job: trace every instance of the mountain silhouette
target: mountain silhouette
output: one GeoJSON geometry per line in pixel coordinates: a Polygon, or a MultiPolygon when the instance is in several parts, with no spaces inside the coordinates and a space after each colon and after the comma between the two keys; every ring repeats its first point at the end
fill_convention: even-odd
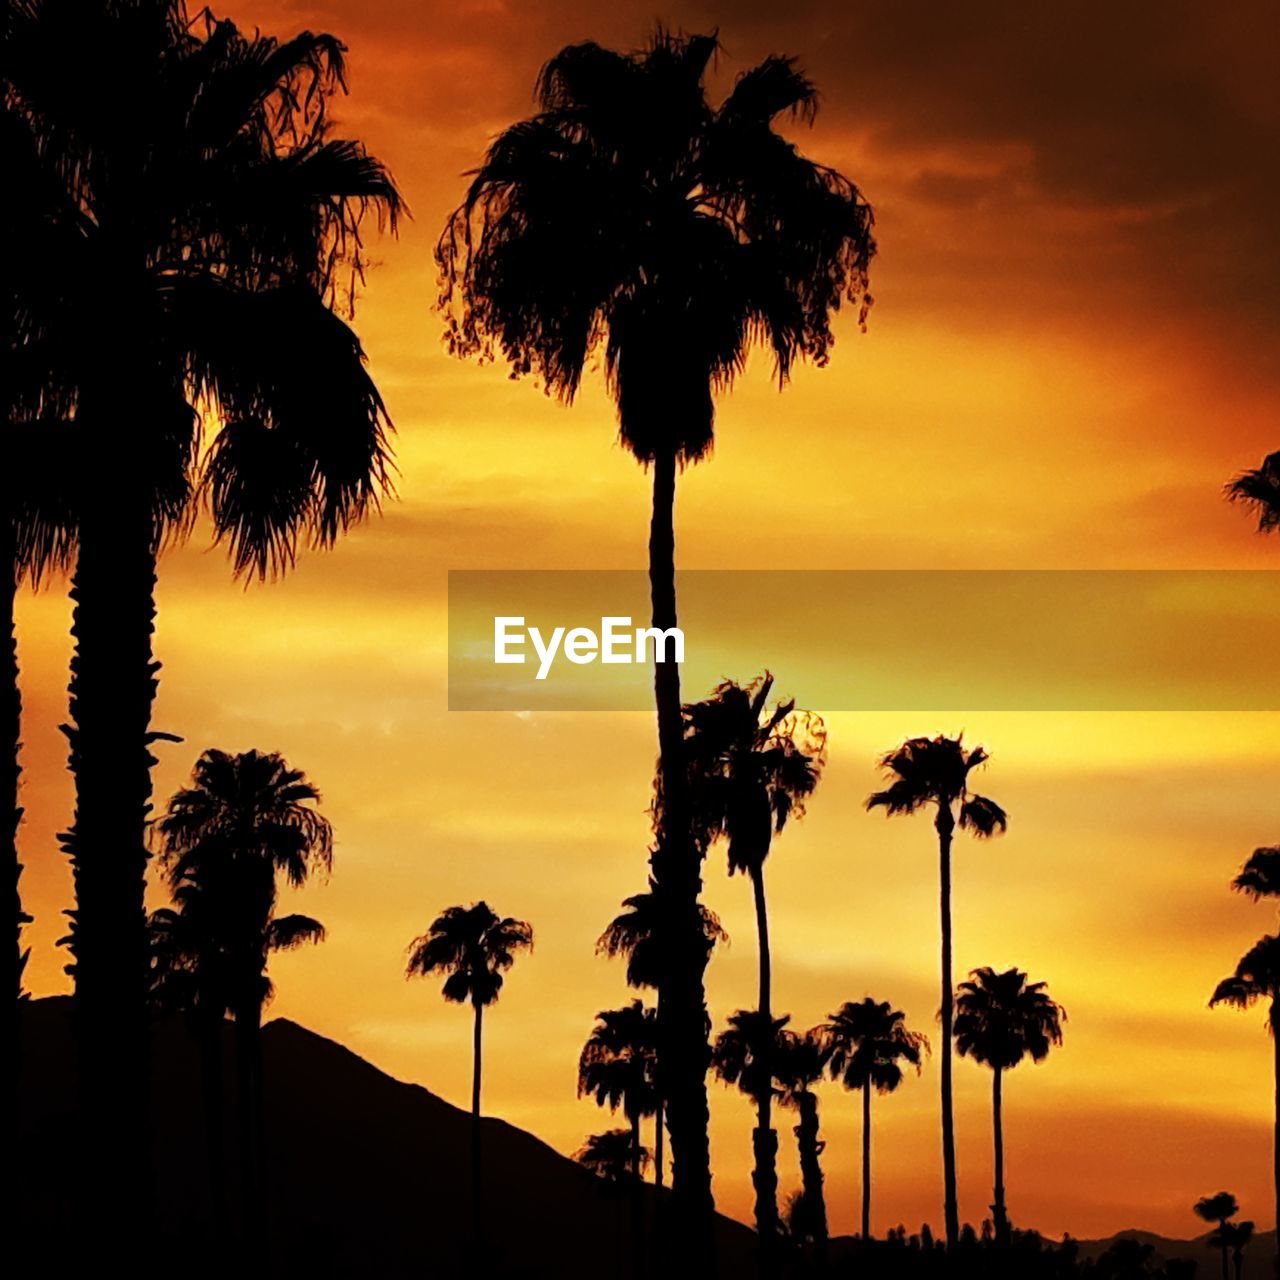
{"type": "MultiPolygon", "coordinates": [[[[386,1279],[464,1273],[470,1220],[470,1114],[417,1085],[396,1080],[335,1042],[281,1017],[264,1026],[263,1045],[270,1263],[272,1276],[376,1276],[386,1279]]],[[[602,1257],[620,1259],[624,1271],[635,1228],[632,1192],[611,1187],[541,1140],[499,1119],[485,1118],[484,1190],[490,1224],[484,1274],[496,1277],[598,1277],[602,1257]]],[[[24,1054],[19,1149],[25,1172],[17,1197],[26,1250],[35,1261],[59,1256],[75,1223],[70,1197],[75,1165],[75,1050],[69,997],[29,1001],[24,1011],[24,1054]]],[[[154,1143],[156,1178],[149,1235],[160,1251],[180,1243],[184,1277],[226,1272],[215,1264],[197,1045],[180,1019],[159,1023],[153,1036],[154,1143]],[[211,1241],[203,1261],[198,1242],[211,1241]]],[[[722,1215],[716,1220],[721,1274],[743,1275],[754,1260],[754,1232],[722,1215]]],[[[642,1191],[645,1220],[652,1221],[660,1193],[648,1185],[642,1191]]],[[[234,1153],[234,1095],[227,1102],[229,1152],[234,1153]]],[[[224,1049],[231,1061],[230,1023],[224,1049]]]]}

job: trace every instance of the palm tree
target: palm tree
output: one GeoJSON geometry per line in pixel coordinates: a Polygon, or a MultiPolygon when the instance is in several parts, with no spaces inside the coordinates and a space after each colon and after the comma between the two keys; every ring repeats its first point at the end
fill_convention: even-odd
{"type": "MultiPolygon", "coordinates": [[[[588,1136],[583,1146],[572,1157],[596,1176],[609,1183],[622,1184],[636,1179],[636,1149],[631,1128],[619,1128],[588,1136]]],[[[650,1158],[648,1148],[640,1147],[639,1152],[640,1168],[644,1169],[650,1158]]]]}
{"type": "Polygon", "coordinates": [[[472,1225],[477,1247],[481,1239],[481,1101],[483,1009],[497,1001],[504,983],[504,974],[511,969],[519,952],[533,947],[534,937],[532,925],[510,917],[500,917],[482,900],[468,907],[454,906],[445,909],[409,947],[406,978],[445,973],[442,994],[447,1002],[471,1004],[474,1011],[472,1097],[471,1101],[472,1225]]]}
{"type": "Polygon", "coordinates": [[[988,761],[988,753],[980,746],[966,750],[960,737],[953,739],[941,735],[932,739],[920,737],[908,740],[882,757],[881,764],[891,785],[871,795],[866,802],[867,809],[884,808],[887,816],[912,814],[933,805],[939,846],[941,941],[941,999],[940,1014],[942,1045],[941,1080],[940,1084],[944,1186],[944,1215],[948,1249],[957,1246],[959,1227],[952,1087],[953,982],[952,975],[951,850],[956,826],[984,839],[1007,830],[1007,814],[996,802],[969,790],[969,774],[988,761]]]}
{"type": "Polygon", "coordinates": [[[1239,1206],[1235,1196],[1228,1192],[1220,1192],[1210,1196],[1203,1197],[1194,1204],[1193,1211],[1201,1220],[1218,1225],[1212,1242],[1220,1248],[1223,1280],[1228,1280],[1229,1253],[1231,1246],[1230,1220],[1239,1212],[1239,1206]]]}
{"type": "Polygon", "coordinates": [[[812,1240],[821,1255],[829,1235],[820,1158],[826,1144],[820,1138],[818,1097],[813,1087],[824,1077],[829,1049],[816,1028],[803,1034],[784,1033],[778,1044],[778,1058],[774,1070],[780,1088],[779,1102],[797,1111],[798,1121],[795,1130],[802,1183],[802,1188],[788,1216],[788,1226],[799,1238],[812,1240]]]}
{"type": "Polygon", "coordinates": [[[395,217],[399,198],[384,169],[355,143],[331,136],[326,103],[343,85],[342,45],[329,35],[306,33],[285,42],[188,13],[182,0],[31,0],[10,6],[0,53],[0,77],[10,124],[35,139],[68,228],[59,252],[40,257],[32,299],[33,329],[20,335],[56,354],[58,383],[74,388],[79,493],[69,740],[76,785],[75,820],[63,843],[73,863],[77,903],[71,931],[94,1166],[87,1174],[104,1232],[119,1233],[129,1216],[121,1204],[141,1177],[146,1078],[142,1051],[147,962],[144,886],[152,743],[154,587],[158,549],[188,531],[197,496],[206,498],[238,570],[264,572],[289,567],[300,538],[324,546],[376,504],[387,480],[386,416],[354,334],[331,307],[351,300],[364,263],[359,232],[366,211],[395,217]],[[202,452],[197,407],[217,412],[217,434],[202,452]]]}
{"type": "MultiPolygon", "coordinates": [[[[631,896],[623,901],[624,911],[613,919],[597,941],[597,952],[611,958],[626,959],[626,981],[632,988],[661,990],[664,985],[662,968],[673,951],[671,935],[679,927],[672,915],[661,908],[652,879],[647,892],[631,896]]],[[[662,1187],[664,1179],[665,1106],[662,1079],[662,1056],[659,1051],[655,1065],[654,1184],[662,1187]]],[[[717,942],[728,943],[728,936],[714,912],[700,902],[694,904],[699,927],[708,959],[717,942]]],[[[659,1024],[654,1036],[661,1033],[661,1014],[655,1014],[659,1024]]]]}
{"type": "Polygon", "coordinates": [[[632,1173],[639,1181],[643,1146],[641,1136],[641,1120],[657,1114],[659,1108],[656,1081],[656,1010],[645,1007],[640,999],[636,999],[622,1008],[598,1012],[597,1022],[580,1055],[578,1070],[578,1096],[593,1096],[598,1105],[616,1110],[620,1105],[631,1129],[634,1156],[632,1173]]]}
{"type": "MultiPolygon", "coordinates": [[[[617,406],[621,442],[654,475],[649,558],[653,626],[664,631],[677,623],[674,565],[674,502],[677,471],[705,457],[713,443],[714,393],[730,385],[757,339],[771,352],[777,381],[784,384],[799,358],[824,363],[833,340],[830,317],[845,298],[867,308],[867,270],[874,251],[871,211],[852,182],[807,158],[772,127],[783,113],[813,118],[817,90],[789,58],[772,57],[744,74],[719,108],[709,105],[702,80],[719,43],[714,36],[678,36],[659,29],[643,50],[625,55],[589,42],[564,48],[546,64],[537,80],[538,115],[508,128],[492,143],[460,207],[450,216],[437,247],[452,349],[459,355],[502,353],[516,373],[535,373],[549,394],[571,402],[594,352],[603,346],[606,376],[617,406]]],[[[708,1060],[704,981],[705,951],[693,907],[699,895],[701,851],[692,837],[681,759],[682,718],[678,666],[654,661],[662,817],[652,864],[660,894],[686,932],[659,1003],[675,1163],[675,1190],[700,1225],[703,1247],[709,1243],[711,1192],[705,1076],[708,1060]]]]}
{"type": "Polygon", "coordinates": [[[1230,1251],[1235,1280],[1242,1280],[1244,1264],[1244,1252],[1254,1235],[1255,1225],[1250,1219],[1237,1222],[1227,1222],[1220,1225],[1215,1235],[1222,1248],[1230,1251]]]}
{"type": "Polygon", "coordinates": [[[830,1075],[846,1088],[862,1091],[862,1173],[861,1236],[864,1241],[871,1238],[871,1092],[886,1094],[895,1091],[902,1082],[904,1062],[920,1072],[923,1056],[929,1053],[929,1043],[925,1035],[906,1028],[904,1012],[892,1008],[891,1004],[867,997],[859,1002],[846,1002],[816,1031],[825,1047],[830,1075]]]}
{"type": "Polygon", "coordinates": [[[751,879],[759,942],[759,1011],[767,1017],[771,1014],[771,965],[764,871],[774,836],[781,833],[790,817],[803,818],[805,803],[818,784],[826,756],[826,728],[821,718],[810,712],[797,711],[794,700],[779,701],[769,710],[768,700],[775,678],[768,671],[744,687],[728,680],[719,685],[708,699],[685,706],[686,748],[689,755],[694,822],[708,841],[723,837],[727,841],[729,874],[741,871],[751,879]]]}
{"type": "Polygon", "coordinates": [[[1280,847],[1272,846],[1255,849],[1232,882],[1232,888],[1245,894],[1256,901],[1264,897],[1280,897],[1280,847]]]}
{"type": "Polygon", "coordinates": [[[1245,506],[1256,517],[1258,533],[1271,533],[1280,528],[1280,451],[1265,456],[1259,468],[1243,471],[1226,484],[1225,493],[1228,500],[1245,506]]]}
{"type": "Polygon", "coordinates": [[[1045,982],[1027,982],[1027,975],[1015,968],[999,973],[987,966],[971,971],[969,980],[959,984],[955,1025],[956,1048],[961,1056],[969,1056],[993,1070],[994,1200],[992,1207],[997,1241],[1008,1242],[1009,1222],[1005,1197],[1002,1110],[1002,1073],[1015,1067],[1027,1056],[1037,1063],[1047,1057],[1051,1047],[1062,1044],[1062,1023],[1066,1021],[1066,1011],[1049,997],[1045,982]]]}
{"type": "MultiPolygon", "coordinates": [[[[1277,1217],[1280,1218],[1280,1033],[1280,936],[1268,935],[1260,939],[1239,961],[1233,974],[1219,983],[1210,1000],[1210,1008],[1223,1003],[1244,1010],[1260,1000],[1268,1001],[1267,1027],[1273,1042],[1275,1089],[1273,1138],[1273,1184],[1277,1217]]],[[[1277,1265],[1280,1266],[1280,1231],[1277,1235],[1277,1265]]]]}
{"type": "MultiPolygon", "coordinates": [[[[308,915],[276,915],[279,878],[298,889],[315,873],[326,874],[332,867],[333,835],[329,822],[316,808],[322,798],[315,786],[277,754],[254,751],[232,754],[209,748],[196,760],[191,785],[175,793],[157,825],[162,863],[176,912],[155,922],[177,944],[170,946],[186,964],[196,1012],[208,1032],[214,1018],[229,1012],[235,1020],[240,1104],[242,1158],[246,1174],[250,1237],[260,1234],[263,1207],[262,1012],[273,991],[267,972],[269,954],[324,940],[324,927],[308,915]]],[[[164,994],[163,966],[158,983],[164,994]]]]}
{"type": "Polygon", "coordinates": [[[755,1218],[763,1256],[767,1260],[771,1257],[779,1226],[777,1195],[777,1136],[767,1121],[777,1080],[777,1070],[783,1059],[788,1016],[773,1018],[755,1010],[739,1010],[728,1018],[728,1026],[716,1039],[713,1049],[713,1066],[718,1077],[727,1085],[735,1085],[756,1104],[757,1122],[753,1132],[754,1163],[752,1177],[755,1194],[755,1218]]]}

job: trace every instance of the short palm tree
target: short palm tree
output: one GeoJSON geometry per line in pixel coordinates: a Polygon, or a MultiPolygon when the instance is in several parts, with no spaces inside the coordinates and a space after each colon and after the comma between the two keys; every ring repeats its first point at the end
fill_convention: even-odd
{"type": "Polygon", "coordinates": [[[1249,1220],[1223,1223],[1215,1233],[1219,1243],[1224,1250],[1230,1252],[1235,1280],[1242,1280],[1243,1275],[1245,1250],[1253,1238],[1256,1224],[1249,1220]]]}
{"type": "MultiPolygon", "coordinates": [[[[242,1149],[248,1187],[251,1235],[258,1233],[263,1205],[262,1012],[273,991],[267,970],[271,953],[323,941],[324,928],[317,920],[302,914],[276,915],[279,879],[295,889],[332,867],[333,835],[329,822],[319,811],[320,793],[301,771],[291,768],[280,755],[252,751],[233,754],[211,749],[202,753],[193,770],[191,785],[175,793],[157,824],[162,866],[176,910],[151,924],[168,936],[178,983],[184,984],[207,1032],[226,1012],[235,1017],[242,1149]]],[[[154,981],[164,993],[164,959],[154,981]]]]}
{"type": "MultiPolygon", "coordinates": [[[[611,1184],[623,1184],[636,1179],[636,1151],[631,1128],[617,1128],[588,1136],[582,1147],[574,1153],[573,1159],[596,1176],[611,1184]]],[[[650,1157],[648,1149],[641,1146],[639,1154],[640,1168],[646,1167],[650,1157]]]]}
{"type": "Polygon", "coordinates": [[[994,1188],[993,1219],[997,1241],[1008,1242],[1010,1228],[1005,1194],[1002,1101],[1002,1081],[1004,1072],[1015,1068],[1026,1056],[1039,1063],[1062,1041],[1062,1023],[1066,1021],[1066,1011],[1050,998],[1044,982],[1028,982],[1026,974],[1014,968],[1000,973],[986,966],[972,971],[968,980],[959,984],[954,1032],[957,1051],[993,1069],[992,1097],[994,1156],[994,1188]]]}
{"type": "Polygon", "coordinates": [[[1259,533],[1270,533],[1280,529],[1280,451],[1266,456],[1258,468],[1243,471],[1225,485],[1225,494],[1229,501],[1243,505],[1255,516],[1259,533]]]}
{"type": "Polygon", "coordinates": [[[779,1086],[779,1102],[797,1112],[796,1136],[802,1187],[788,1217],[788,1226],[799,1239],[812,1241],[821,1255],[829,1235],[820,1158],[825,1145],[820,1136],[819,1103],[814,1087],[825,1076],[828,1053],[827,1044],[815,1028],[803,1034],[785,1033],[779,1038],[775,1077],[779,1086]]]}
{"type": "MultiPolygon", "coordinates": [[[[1260,939],[1239,961],[1233,974],[1218,984],[1210,1000],[1211,1008],[1223,1003],[1243,1010],[1264,999],[1268,1004],[1267,1028],[1272,1038],[1276,1089],[1273,1141],[1273,1176],[1275,1207],[1280,1219],[1280,936],[1268,935],[1260,939]]],[[[1277,1264],[1280,1265],[1280,1233],[1277,1235],[1277,1264]]]]}
{"type": "Polygon", "coordinates": [[[471,1113],[472,1227],[477,1245],[481,1239],[482,1173],[481,1120],[482,1034],[484,1009],[497,1001],[504,984],[504,974],[511,969],[519,952],[533,948],[534,936],[532,925],[511,917],[501,917],[483,900],[468,907],[454,906],[445,909],[409,947],[406,977],[445,974],[442,994],[447,1002],[471,1004],[473,1011],[473,1059],[471,1113]]]}
{"type": "MultiPolygon", "coordinates": [[[[802,357],[825,363],[832,341],[831,316],[844,299],[867,308],[867,270],[874,251],[871,211],[852,182],[807,158],[772,126],[784,114],[813,117],[817,90],[789,58],[773,57],[743,74],[718,108],[707,102],[703,76],[719,45],[715,36],[675,35],[659,29],[644,50],[621,54],[590,42],[566,47],[549,61],[538,78],[538,114],[507,129],[493,142],[437,245],[452,348],[459,355],[502,353],[515,372],[538,375],[548,393],[571,402],[592,357],[601,347],[624,446],[654,475],[648,554],[654,627],[676,626],[674,507],[677,472],[707,455],[713,440],[714,393],[731,384],[757,340],[769,351],[780,384],[802,357]]],[[[692,837],[680,754],[682,729],[679,667],[664,661],[654,665],[663,814],[652,865],[665,904],[688,932],[660,1002],[677,1194],[699,1223],[706,1245],[712,1205],[706,1090],[705,954],[693,906],[700,894],[700,850],[692,837]]]]}
{"type": "Polygon", "coordinates": [[[1230,1251],[1232,1247],[1232,1220],[1239,1211],[1239,1205],[1234,1195],[1228,1192],[1220,1192],[1210,1196],[1203,1197],[1192,1206],[1195,1214],[1205,1222],[1216,1224],[1217,1228],[1212,1241],[1220,1249],[1223,1280],[1228,1280],[1230,1251]]]}
{"type": "Polygon", "coordinates": [[[725,1084],[736,1086],[756,1104],[757,1121],[753,1133],[754,1161],[752,1179],[755,1195],[755,1218],[763,1255],[769,1259],[778,1235],[779,1223],[777,1192],[777,1135],[767,1121],[777,1082],[777,1072],[786,1050],[788,1016],[773,1018],[755,1010],[740,1010],[730,1016],[725,1030],[720,1033],[713,1046],[713,1064],[716,1074],[725,1084]]]}
{"type": "MultiPolygon", "coordinates": [[[[578,1070],[578,1096],[592,1096],[599,1105],[615,1110],[621,1107],[630,1127],[633,1147],[633,1175],[639,1181],[642,1164],[641,1124],[645,1118],[658,1115],[660,1108],[656,1079],[657,1048],[656,1041],[656,1010],[646,1007],[637,999],[618,1009],[601,1011],[580,1056],[578,1070]]],[[[662,1134],[658,1128],[654,1150],[660,1154],[662,1134]]]]}
{"type": "Polygon", "coordinates": [[[952,973],[951,864],[952,842],[957,826],[979,838],[988,838],[1007,829],[1007,813],[991,799],[969,791],[970,773],[986,763],[989,755],[982,746],[966,749],[960,737],[911,738],[882,757],[881,764],[890,785],[870,796],[866,803],[868,809],[883,808],[888,816],[913,814],[933,806],[939,847],[941,940],[941,996],[940,1013],[942,1048],[940,1091],[944,1189],[944,1217],[948,1249],[955,1247],[959,1239],[959,1223],[952,1087],[953,985],[952,973]]]}
{"type": "Polygon", "coordinates": [[[845,1088],[862,1091],[862,1172],[861,1233],[863,1240],[871,1240],[871,1091],[886,1094],[896,1091],[904,1078],[904,1063],[920,1072],[923,1058],[930,1050],[925,1035],[907,1029],[904,1012],[892,1008],[891,1004],[867,997],[859,1002],[844,1002],[817,1031],[826,1051],[828,1069],[832,1078],[840,1081],[845,1088]]]}

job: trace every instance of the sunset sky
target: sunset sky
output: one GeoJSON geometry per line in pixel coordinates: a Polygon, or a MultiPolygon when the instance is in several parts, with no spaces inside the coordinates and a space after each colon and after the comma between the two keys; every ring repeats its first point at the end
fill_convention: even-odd
{"type": "MultiPolygon", "coordinates": [[[[428,982],[403,980],[404,948],[446,904],[481,899],[536,926],[536,952],[520,960],[487,1027],[486,1109],[570,1152],[610,1119],[573,1095],[577,1053],[597,1011],[629,999],[620,967],[592,954],[620,899],[644,887],[653,722],[648,715],[453,713],[446,711],[446,572],[451,569],[644,567],[649,495],[646,477],[616,442],[614,416],[597,373],[569,409],[503,370],[456,362],[443,351],[432,244],[490,138],[529,112],[538,67],[569,41],[639,46],[656,18],[685,31],[720,31],[713,95],[768,53],[796,54],[823,93],[815,126],[786,125],[810,155],[854,178],[875,207],[879,243],[868,332],[843,315],[829,368],[801,370],[780,398],[763,357],[719,404],[715,454],[680,480],[677,553],[683,568],[1277,568],[1280,551],[1221,499],[1222,482],[1280,444],[1278,169],[1280,27],[1269,4],[812,2],[667,4],[497,0],[237,0],[214,11],[280,35],[330,29],[350,45],[350,91],[336,118],[391,166],[413,213],[397,240],[379,240],[356,324],[397,428],[398,500],[331,553],[306,556],[288,581],[242,589],[203,530],[161,563],[157,648],[164,665],[154,727],[185,739],[159,749],[158,798],[180,786],[201,748],[280,750],[319,784],[339,839],[333,876],[300,898],[330,929],[325,945],[275,961],[276,1014],[340,1040],[387,1071],[467,1105],[469,1020],[428,982]]],[[[956,846],[956,969],[1016,965],[1045,981],[1070,1013],[1064,1048],[1015,1072],[1005,1089],[1010,1213],[1017,1224],[1089,1237],[1135,1226],[1191,1236],[1195,1198],[1226,1187],[1269,1228],[1271,1056],[1261,1014],[1207,1010],[1208,994],[1276,915],[1227,891],[1231,876],[1254,846],[1280,841],[1280,713],[989,713],[979,705],[960,713],[831,713],[829,771],[805,821],[784,833],[768,864],[777,1007],[807,1028],[846,999],[889,999],[936,1039],[936,856],[930,823],[865,814],[877,754],[909,734],[964,731],[994,755],[980,785],[1012,814],[1004,840],[956,846]]],[[[58,584],[20,605],[26,724],[25,903],[34,916],[29,984],[38,995],[67,989],[60,938],[71,878],[54,840],[72,812],[64,758],[68,607],[58,584]]],[[[941,1221],[936,1062],[876,1106],[874,1227],[941,1221]]],[[[708,860],[706,897],[734,938],[707,972],[714,1019],[753,1002],[756,958],[749,885],[727,877],[720,849],[708,860]]],[[[956,1068],[961,1216],[980,1222],[990,1201],[989,1073],[963,1060],[956,1068]]],[[[750,1217],[750,1104],[712,1083],[715,1192],[724,1211],[750,1217]]],[[[831,1084],[822,1091],[828,1205],[836,1232],[855,1227],[858,1101],[831,1084]]],[[[781,691],[807,700],[778,655],[762,652],[728,677],[774,668],[781,691]]],[[[798,1184],[790,1117],[781,1113],[783,1192],[798,1184]]]]}

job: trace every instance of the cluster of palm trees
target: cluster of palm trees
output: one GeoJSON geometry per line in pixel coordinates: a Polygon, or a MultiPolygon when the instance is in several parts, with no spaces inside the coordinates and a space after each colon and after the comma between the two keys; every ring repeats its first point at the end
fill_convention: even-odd
{"type": "MultiPolygon", "coordinates": [[[[358,143],[332,134],[327,105],[344,84],[343,47],[333,36],[306,32],[286,42],[187,10],[183,0],[5,0],[0,38],[0,152],[8,183],[4,228],[8,243],[21,246],[6,269],[0,533],[5,603],[3,825],[10,882],[17,885],[18,673],[12,610],[15,584],[68,564],[73,605],[68,736],[76,811],[62,842],[73,869],[75,902],[68,939],[82,1057],[83,1149],[69,1165],[95,1240],[121,1243],[137,1217],[132,1200],[147,1183],[146,1017],[149,962],[145,888],[154,745],[166,735],[150,725],[159,669],[152,646],[158,553],[187,532],[205,508],[237,574],[269,575],[289,569],[302,542],[325,546],[377,504],[389,481],[388,418],[354,333],[343,317],[364,267],[361,234],[371,217],[394,225],[401,199],[385,168],[358,143]]],[[[12,960],[18,986],[23,965],[19,903],[12,960]]]]}

